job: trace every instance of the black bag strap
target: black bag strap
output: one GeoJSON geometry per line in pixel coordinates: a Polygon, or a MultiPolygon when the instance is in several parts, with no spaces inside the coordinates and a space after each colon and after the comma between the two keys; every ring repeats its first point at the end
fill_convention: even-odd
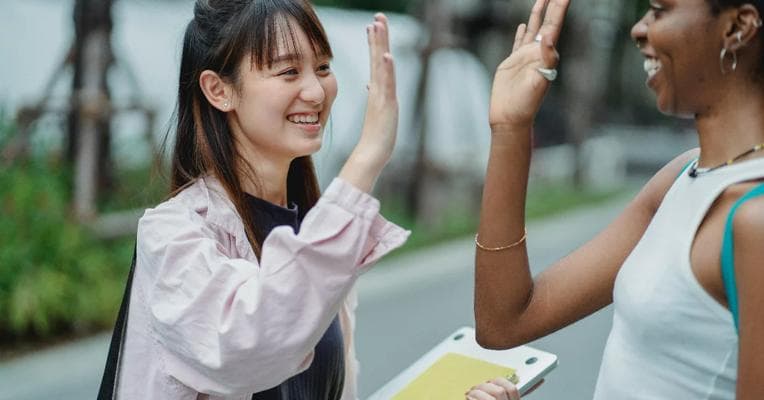
{"type": "Polygon", "coordinates": [[[133,256],[124,294],[113,332],[106,363],[101,383],[97,399],[100,400],[110,400],[114,399],[115,395],[122,345],[126,329],[132,282],[136,261],[136,249],[134,248],[133,256]]]}

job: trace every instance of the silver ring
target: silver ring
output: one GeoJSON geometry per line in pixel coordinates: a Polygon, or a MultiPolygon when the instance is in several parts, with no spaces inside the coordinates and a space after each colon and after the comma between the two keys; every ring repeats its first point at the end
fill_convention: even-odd
{"type": "Polygon", "coordinates": [[[543,36],[539,33],[534,37],[534,41],[538,43],[541,43],[543,38],[543,36]]]}
{"type": "Polygon", "coordinates": [[[557,78],[558,72],[556,69],[552,68],[545,68],[539,67],[535,69],[546,79],[546,80],[551,82],[555,80],[557,78]]]}

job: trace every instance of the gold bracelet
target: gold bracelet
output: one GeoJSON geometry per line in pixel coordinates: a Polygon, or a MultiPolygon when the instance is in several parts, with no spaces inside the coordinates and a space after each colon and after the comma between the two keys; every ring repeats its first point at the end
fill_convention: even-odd
{"type": "Polygon", "coordinates": [[[524,230],[523,236],[517,241],[508,245],[497,247],[487,247],[481,244],[478,239],[478,234],[475,235],[475,242],[476,246],[482,250],[487,251],[493,252],[500,251],[508,249],[515,247],[519,245],[525,241],[527,237],[527,230],[524,230]]]}

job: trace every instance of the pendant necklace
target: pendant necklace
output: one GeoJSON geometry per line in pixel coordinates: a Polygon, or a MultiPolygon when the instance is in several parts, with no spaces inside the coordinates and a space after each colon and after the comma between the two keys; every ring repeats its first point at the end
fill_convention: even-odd
{"type": "Polygon", "coordinates": [[[697,159],[689,169],[688,174],[690,177],[695,178],[709,173],[715,170],[732,164],[741,158],[758,151],[764,149],[764,142],[749,149],[729,160],[725,162],[715,166],[706,168],[697,168],[697,159]]]}

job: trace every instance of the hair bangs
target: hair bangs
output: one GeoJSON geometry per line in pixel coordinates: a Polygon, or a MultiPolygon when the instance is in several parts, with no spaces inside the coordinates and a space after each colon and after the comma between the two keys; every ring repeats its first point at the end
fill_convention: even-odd
{"type": "Polygon", "coordinates": [[[309,40],[311,48],[315,56],[332,58],[333,54],[326,34],[312,7],[304,1],[284,0],[265,0],[257,3],[255,12],[250,14],[249,27],[245,31],[250,32],[247,42],[250,53],[252,65],[258,69],[269,68],[282,56],[291,55],[301,59],[303,56],[299,42],[296,29],[301,29],[309,40]]]}

